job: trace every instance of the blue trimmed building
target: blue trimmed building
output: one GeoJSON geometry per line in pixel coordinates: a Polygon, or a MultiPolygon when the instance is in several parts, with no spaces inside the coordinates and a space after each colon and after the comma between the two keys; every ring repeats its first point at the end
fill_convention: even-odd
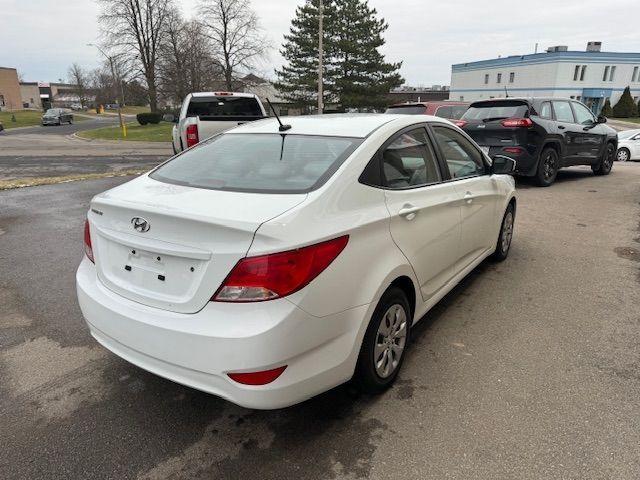
{"type": "Polygon", "coordinates": [[[568,51],[566,47],[552,47],[543,53],[512,56],[452,65],[450,100],[458,100],[471,101],[509,96],[529,97],[534,96],[565,97],[581,100],[598,115],[607,97],[613,106],[618,101],[625,87],[629,86],[636,104],[640,96],[640,53],[601,52],[599,42],[590,42],[586,51],[568,51]]]}

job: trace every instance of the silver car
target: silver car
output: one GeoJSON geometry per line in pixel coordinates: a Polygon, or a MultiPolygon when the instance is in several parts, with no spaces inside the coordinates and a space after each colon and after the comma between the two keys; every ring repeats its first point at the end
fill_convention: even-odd
{"type": "Polygon", "coordinates": [[[57,108],[53,108],[47,110],[42,117],[41,122],[43,126],[52,125],[61,125],[64,123],[73,124],[73,116],[71,112],[65,109],[57,108]]]}

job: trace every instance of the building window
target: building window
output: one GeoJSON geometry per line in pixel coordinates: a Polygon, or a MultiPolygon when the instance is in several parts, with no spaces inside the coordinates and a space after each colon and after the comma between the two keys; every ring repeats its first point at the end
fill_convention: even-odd
{"type": "Polygon", "coordinates": [[[580,65],[576,65],[575,67],[573,80],[576,81],[578,80],[580,72],[580,65]]]}
{"type": "Polygon", "coordinates": [[[497,76],[497,83],[501,83],[502,77],[502,73],[498,73],[497,76]]]}
{"type": "Polygon", "coordinates": [[[485,74],[484,79],[484,84],[488,84],[489,82],[489,74],[485,74]]]}
{"type": "Polygon", "coordinates": [[[460,96],[459,99],[460,101],[464,101],[464,96],[460,96]]]}
{"type": "Polygon", "coordinates": [[[576,100],[581,101],[581,96],[576,96],[576,100]]]}
{"type": "Polygon", "coordinates": [[[606,82],[609,75],[610,66],[609,68],[609,66],[605,66],[605,67],[602,80],[606,82]]]}
{"type": "Polygon", "coordinates": [[[30,103],[33,104],[34,103],[34,99],[32,98],[30,98],[30,103]]]}
{"type": "Polygon", "coordinates": [[[616,70],[616,66],[612,66],[610,72],[609,81],[614,81],[615,72],[616,70]]]}
{"type": "Polygon", "coordinates": [[[639,67],[637,66],[635,67],[634,68],[632,78],[632,82],[636,82],[638,79],[638,75],[639,67]]]}
{"type": "Polygon", "coordinates": [[[509,79],[509,83],[513,83],[515,78],[515,72],[511,72],[510,75],[509,79]]]}
{"type": "Polygon", "coordinates": [[[573,95],[570,96],[571,99],[575,99],[575,96],[573,95]]]}
{"type": "Polygon", "coordinates": [[[586,65],[583,65],[581,70],[580,81],[584,81],[586,71],[587,67],[586,65]]]}

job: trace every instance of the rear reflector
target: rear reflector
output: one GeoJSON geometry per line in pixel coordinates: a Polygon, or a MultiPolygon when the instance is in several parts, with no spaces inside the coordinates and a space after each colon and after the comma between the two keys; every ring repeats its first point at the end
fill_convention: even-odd
{"type": "Polygon", "coordinates": [[[252,302],[269,300],[289,295],[305,287],[332,263],[348,243],[348,236],[343,236],[338,238],[313,245],[290,251],[240,259],[211,300],[225,302],[252,302]]]}
{"type": "Polygon", "coordinates": [[[501,125],[505,127],[520,127],[529,128],[533,126],[533,122],[528,118],[509,118],[501,121],[501,125]]]}
{"type": "Polygon", "coordinates": [[[199,141],[198,128],[196,124],[191,124],[193,125],[188,125],[186,131],[187,147],[190,147],[197,144],[199,141]]]}
{"type": "Polygon", "coordinates": [[[519,155],[523,153],[524,151],[524,149],[520,147],[504,147],[503,150],[504,151],[508,153],[519,155]]]}
{"type": "Polygon", "coordinates": [[[468,124],[468,122],[463,120],[457,120],[453,122],[453,123],[460,128],[462,128],[468,124]]]}
{"type": "Polygon", "coordinates": [[[89,224],[88,219],[86,219],[84,226],[84,247],[85,253],[90,261],[95,262],[92,247],[89,224]]]}
{"type": "Polygon", "coordinates": [[[238,383],[246,385],[265,385],[270,383],[277,379],[284,371],[287,367],[287,365],[273,369],[264,371],[240,373],[228,373],[227,375],[233,380],[238,383]]]}

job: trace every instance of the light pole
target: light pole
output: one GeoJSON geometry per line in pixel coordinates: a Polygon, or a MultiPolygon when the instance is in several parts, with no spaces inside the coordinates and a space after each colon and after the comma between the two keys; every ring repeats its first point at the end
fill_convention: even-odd
{"type": "MultiPolygon", "coordinates": [[[[118,89],[113,56],[110,56],[102,50],[99,46],[92,43],[86,45],[88,46],[92,46],[98,49],[99,52],[109,60],[110,66],[115,87],[116,95],[117,96],[118,89]]],[[[122,101],[124,100],[118,99],[118,112],[119,122],[123,137],[127,136],[126,126],[123,120],[121,108],[122,101]]]]}
{"type": "Polygon", "coordinates": [[[319,34],[318,47],[319,51],[318,62],[318,114],[322,114],[324,105],[323,104],[323,0],[319,0],[319,34]]]}

